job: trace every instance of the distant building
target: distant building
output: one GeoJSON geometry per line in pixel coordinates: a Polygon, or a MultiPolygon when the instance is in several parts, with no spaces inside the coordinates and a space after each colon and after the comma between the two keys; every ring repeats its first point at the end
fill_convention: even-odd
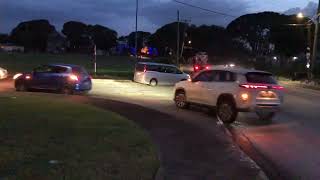
{"type": "Polygon", "coordinates": [[[24,52],[25,50],[26,49],[22,46],[18,46],[13,44],[9,44],[9,43],[7,44],[0,44],[0,50],[6,52],[24,52]]]}

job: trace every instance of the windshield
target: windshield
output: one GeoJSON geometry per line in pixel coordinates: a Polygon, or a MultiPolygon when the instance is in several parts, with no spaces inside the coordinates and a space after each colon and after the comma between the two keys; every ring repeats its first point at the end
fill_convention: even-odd
{"type": "Polygon", "coordinates": [[[252,83],[270,84],[277,84],[277,82],[272,75],[273,74],[265,73],[255,72],[251,72],[246,74],[247,82],[252,83]]]}

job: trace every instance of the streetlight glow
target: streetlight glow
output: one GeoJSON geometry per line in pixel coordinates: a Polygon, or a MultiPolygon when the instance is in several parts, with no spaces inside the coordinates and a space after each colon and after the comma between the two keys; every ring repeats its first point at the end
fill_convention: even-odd
{"type": "Polygon", "coordinates": [[[188,44],[191,44],[193,42],[190,40],[189,39],[188,44]]]}
{"type": "Polygon", "coordinates": [[[297,18],[302,19],[305,17],[303,13],[301,12],[297,14],[297,18]]]}

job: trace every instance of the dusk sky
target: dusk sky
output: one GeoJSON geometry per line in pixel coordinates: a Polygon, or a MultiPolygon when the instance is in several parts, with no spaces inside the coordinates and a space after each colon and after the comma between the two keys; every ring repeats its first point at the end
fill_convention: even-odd
{"type": "MultiPolygon", "coordinates": [[[[135,19],[135,0],[57,0],[0,0],[0,32],[8,33],[20,22],[35,19],[47,19],[59,30],[61,30],[63,23],[71,20],[80,21],[89,24],[100,24],[111,28],[117,31],[122,36],[134,31],[135,19]]],[[[235,18],[221,16],[185,6],[168,0],[140,0],[139,30],[154,32],[156,29],[165,24],[175,21],[177,8],[181,11],[181,18],[191,20],[192,23],[197,25],[206,24],[212,24],[225,26],[235,18]]],[[[302,8],[306,7],[309,2],[315,2],[315,0],[180,0],[180,1],[192,4],[209,9],[226,13],[234,16],[238,16],[249,13],[264,11],[271,11],[282,12],[292,8],[298,7],[302,8]]]]}

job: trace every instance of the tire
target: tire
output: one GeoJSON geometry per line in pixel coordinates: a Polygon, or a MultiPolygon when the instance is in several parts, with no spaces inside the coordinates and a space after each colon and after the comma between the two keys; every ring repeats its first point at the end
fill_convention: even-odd
{"type": "Polygon", "coordinates": [[[175,97],[175,101],[176,107],[177,107],[181,109],[185,109],[189,108],[189,104],[186,100],[186,98],[187,100],[186,95],[184,91],[178,91],[177,93],[176,91],[175,97]]]}
{"type": "Polygon", "coordinates": [[[237,109],[236,111],[235,103],[231,100],[228,98],[224,99],[223,99],[218,102],[216,115],[218,120],[223,122],[225,124],[229,124],[233,123],[236,120],[238,113],[237,109]]]}
{"type": "Polygon", "coordinates": [[[149,85],[154,87],[158,85],[158,81],[155,79],[151,79],[149,84],[151,84],[149,85]]]}
{"type": "Polygon", "coordinates": [[[22,83],[18,83],[16,86],[16,91],[21,92],[27,91],[27,90],[26,86],[22,83]]]}
{"type": "Polygon", "coordinates": [[[260,120],[265,121],[272,121],[272,120],[274,117],[276,113],[274,112],[256,112],[256,113],[260,120]]]}
{"type": "Polygon", "coordinates": [[[69,87],[66,87],[62,88],[60,92],[63,94],[70,95],[72,95],[74,93],[73,90],[72,91],[69,87]]]}

